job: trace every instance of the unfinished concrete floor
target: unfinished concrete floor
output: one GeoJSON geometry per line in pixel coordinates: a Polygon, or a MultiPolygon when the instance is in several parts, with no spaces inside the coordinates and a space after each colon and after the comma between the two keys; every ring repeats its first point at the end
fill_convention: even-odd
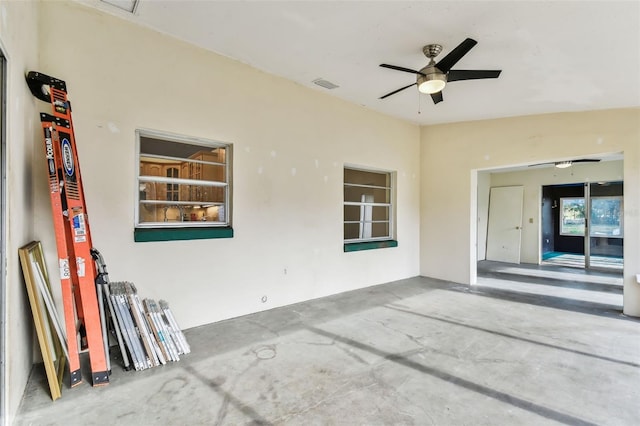
{"type": "Polygon", "coordinates": [[[575,274],[563,279],[508,276],[502,282],[498,272],[481,271],[480,285],[472,287],[425,278],[413,278],[187,330],[192,352],[176,363],[141,372],[124,372],[115,362],[109,386],[94,389],[87,384],[63,389],[63,398],[51,403],[41,365],[35,367],[15,425],[244,425],[519,425],[568,424],[637,425],[640,420],[640,321],[623,316],[610,302],[598,303],[597,292],[610,297],[610,287],[596,282],[589,291],[575,274]],[[561,290],[561,296],[531,293],[516,287],[520,284],[532,285],[536,283],[561,290]],[[566,288],[592,292],[596,301],[572,300],[566,288]]]}

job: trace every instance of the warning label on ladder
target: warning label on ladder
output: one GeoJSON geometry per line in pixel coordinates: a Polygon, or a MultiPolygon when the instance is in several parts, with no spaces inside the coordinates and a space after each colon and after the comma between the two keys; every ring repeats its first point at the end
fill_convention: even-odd
{"type": "Polygon", "coordinates": [[[74,236],[75,242],[86,242],[86,225],[85,216],[82,214],[78,214],[73,217],[73,224],[74,236]]]}

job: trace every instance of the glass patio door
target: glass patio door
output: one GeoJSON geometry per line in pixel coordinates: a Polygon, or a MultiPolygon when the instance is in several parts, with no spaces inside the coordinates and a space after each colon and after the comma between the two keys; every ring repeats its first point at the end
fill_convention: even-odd
{"type": "Polygon", "coordinates": [[[623,200],[623,182],[598,182],[585,184],[585,206],[589,206],[585,210],[585,268],[598,269],[608,269],[621,270],[623,265],[623,250],[624,234],[623,213],[624,209],[623,200]]]}

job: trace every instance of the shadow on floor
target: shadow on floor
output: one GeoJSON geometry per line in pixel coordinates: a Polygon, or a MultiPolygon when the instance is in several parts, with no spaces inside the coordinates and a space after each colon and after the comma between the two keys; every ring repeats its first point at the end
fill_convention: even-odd
{"type": "Polygon", "coordinates": [[[401,353],[389,353],[359,341],[317,328],[309,328],[310,331],[355,348],[368,352],[380,358],[414,370],[420,373],[425,374],[450,383],[465,389],[530,412],[545,418],[568,425],[596,425],[596,424],[568,414],[540,405],[514,395],[497,390],[427,365],[415,361],[409,358],[419,352],[419,350],[410,351],[405,354],[401,353]]]}
{"type": "Polygon", "coordinates": [[[453,291],[468,291],[479,296],[495,298],[514,302],[548,307],[613,318],[636,320],[622,315],[622,296],[623,288],[622,273],[618,271],[595,271],[555,266],[544,266],[524,264],[519,265],[490,261],[479,261],[478,266],[478,283],[466,289],[452,288],[453,291]]]}

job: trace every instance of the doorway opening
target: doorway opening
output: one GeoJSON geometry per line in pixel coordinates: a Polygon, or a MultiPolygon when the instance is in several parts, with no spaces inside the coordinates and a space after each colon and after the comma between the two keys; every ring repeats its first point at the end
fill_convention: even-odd
{"type": "MultiPolygon", "coordinates": [[[[623,245],[624,241],[623,159],[623,153],[602,154],[598,162],[575,165],[567,169],[560,169],[550,165],[523,165],[494,169],[476,170],[471,174],[472,186],[471,236],[478,243],[471,247],[470,281],[473,291],[488,292],[498,297],[568,309],[578,308],[586,312],[598,312],[617,316],[623,308],[623,245]],[[520,260],[495,259],[488,250],[491,237],[498,233],[490,230],[492,205],[499,214],[497,223],[510,233],[521,235],[520,260]],[[513,212],[513,220],[503,220],[510,215],[501,211],[506,204],[494,203],[492,193],[496,188],[524,186],[523,213],[513,212]],[[571,256],[579,256],[580,267],[554,263],[571,256]]],[[[498,239],[498,248],[509,247],[498,239]]]]}

